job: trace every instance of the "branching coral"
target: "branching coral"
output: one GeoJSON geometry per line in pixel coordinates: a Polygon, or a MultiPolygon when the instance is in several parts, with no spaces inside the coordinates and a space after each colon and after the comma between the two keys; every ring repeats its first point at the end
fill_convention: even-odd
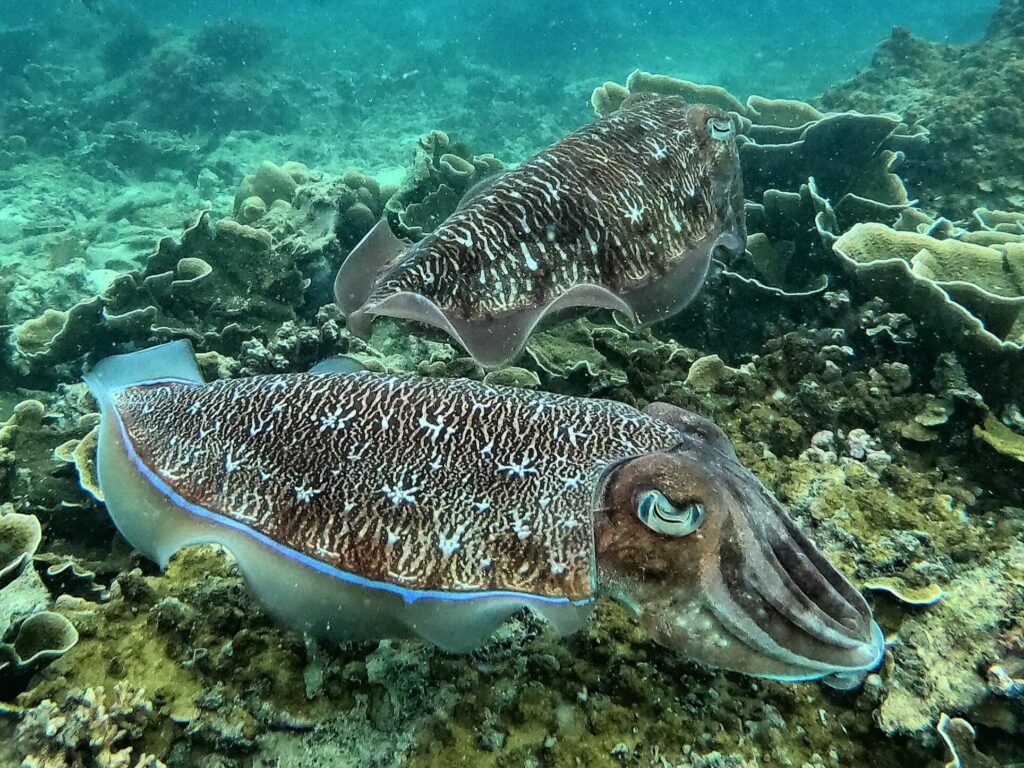
{"type": "Polygon", "coordinates": [[[17,746],[25,756],[24,767],[34,768],[164,768],[164,764],[153,755],[145,754],[135,755],[133,746],[153,719],[153,706],[142,690],[116,684],[110,696],[102,687],[71,690],[60,705],[48,698],[27,711],[17,728],[15,736],[17,746]]]}

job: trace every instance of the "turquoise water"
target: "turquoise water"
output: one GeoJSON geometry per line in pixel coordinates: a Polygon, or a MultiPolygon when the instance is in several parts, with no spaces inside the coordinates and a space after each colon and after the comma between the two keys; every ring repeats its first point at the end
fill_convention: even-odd
{"type": "Polygon", "coordinates": [[[782,0],[714,5],[673,2],[174,2],[0,0],[0,766],[493,766],[497,768],[783,766],[1024,766],[1024,315],[1024,5],[1018,0],[835,4],[782,0]]]}

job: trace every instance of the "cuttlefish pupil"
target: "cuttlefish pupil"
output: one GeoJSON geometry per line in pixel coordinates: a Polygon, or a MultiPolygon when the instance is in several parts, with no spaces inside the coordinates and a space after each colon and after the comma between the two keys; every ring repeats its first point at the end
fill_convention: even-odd
{"type": "Polygon", "coordinates": [[[86,378],[102,409],[97,471],[109,511],[126,540],[162,566],[183,546],[209,542],[228,548],[258,598],[275,617],[305,633],[338,640],[417,637],[453,652],[480,646],[507,618],[526,607],[566,634],[587,622],[598,594],[609,594],[630,608],[653,639],[699,662],[779,680],[856,679],[877,665],[884,646],[864,599],[799,530],[775,499],[740,462],[717,426],[675,406],[655,403],[641,411],[623,404],[496,387],[472,381],[410,378],[348,370],[330,361],[308,373],[203,383],[187,341],[173,343],[101,361],[86,378]]]}

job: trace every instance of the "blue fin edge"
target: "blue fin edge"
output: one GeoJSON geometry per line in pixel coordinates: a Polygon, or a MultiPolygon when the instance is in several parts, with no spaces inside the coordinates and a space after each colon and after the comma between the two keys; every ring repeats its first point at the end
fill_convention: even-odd
{"type": "Polygon", "coordinates": [[[279,554],[321,573],[351,584],[374,590],[388,592],[400,596],[407,605],[422,600],[432,600],[454,602],[467,602],[504,597],[516,598],[545,605],[569,605],[580,607],[592,604],[596,598],[592,596],[578,600],[562,597],[549,597],[507,590],[471,592],[449,592],[434,590],[415,590],[369,579],[336,568],[316,559],[285,546],[241,523],[225,516],[189,502],[175,491],[140,459],[130,442],[119,417],[118,426],[127,454],[135,467],[157,491],[178,507],[189,513],[244,534],[279,554]]]}

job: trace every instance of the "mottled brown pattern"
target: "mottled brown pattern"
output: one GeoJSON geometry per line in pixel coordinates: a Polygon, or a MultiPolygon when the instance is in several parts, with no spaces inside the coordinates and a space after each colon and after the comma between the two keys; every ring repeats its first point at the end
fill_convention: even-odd
{"type": "Polygon", "coordinates": [[[186,501],[252,528],[280,544],[347,572],[408,589],[457,592],[506,590],[550,597],[585,598],[593,592],[593,525],[591,510],[596,482],[610,461],[675,445],[679,434],[671,427],[623,404],[492,387],[471,381],[405,378],[369,373],[268,376],[198,385],[173,382],[138,385],[116,392],[113,402],[125,436],[142,463],[186,501]]]}
{"type": "Polygon", "coordinates": [[[735,141],[712,139],[707,130],[708,117],[727,118],[724,112],[702,105],[688,105],[677,97],[645,99],[575,132],[503,176],[452,215],[443,225],[407,252],[377,283],[365,304],[370,307],[397,293],[408,292],[428,296],[443,310],[469,320],[549,303],[575,285],[600,284],[618,294],[645,284],[666,273],[698,243],[723,227],[723,200],[735,194],[733,187],[740,184],[735,141]]]}

